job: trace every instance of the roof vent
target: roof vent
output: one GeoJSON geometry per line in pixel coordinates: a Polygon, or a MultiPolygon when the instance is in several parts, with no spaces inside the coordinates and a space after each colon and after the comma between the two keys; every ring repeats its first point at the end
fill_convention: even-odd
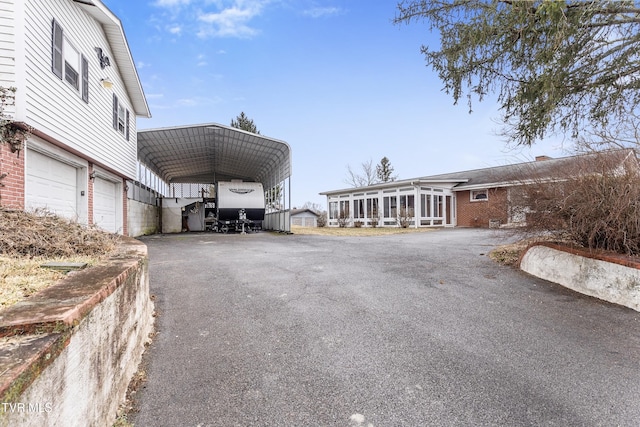
{"type": "Polygon", "coordinates": [[[553,158],[545,155],[539,155],[541,156],[536,156],[535,159],[537,161],[543,161],[550,160],[553,158]]]}

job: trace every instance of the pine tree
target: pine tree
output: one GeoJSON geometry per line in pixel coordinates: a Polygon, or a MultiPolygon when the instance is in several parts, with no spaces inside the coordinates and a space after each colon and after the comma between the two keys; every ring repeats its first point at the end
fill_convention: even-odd
{"type": "Polygon", "coordinates": [[[259,135],[260,133],[255,124],[253,120],[247,117],[244,112],[241,112],[239,116],[237,116],[236,120],[232,119],[230,126],[236,128],[259,135]]]}
{"type": "Polygon", "coordinates": [[[452,95],[455,103],[465,98],[471,111],[473,100],[481,101],[492,93],[497,98],[504,125],[502,132],[510,142],[521,145],[530,145],[550,134],[559,133],[574,137],[605,130],[636,118],[640,104],[640,3],[636,0],[428,0],[402,0],[393,23],[423,22],[440,37],[440,41],[421,48],[427,62],[439,76],[447,93],[452,95]]]}
{"type": "Polygon", "coordinates": [[[380,163],[376,167],[376,176],[379,182],[389,182],[394,181],[398,177],[393,175],[394,169],[391,165],[389,160],[386,156],[381,159],[380,163]]]}

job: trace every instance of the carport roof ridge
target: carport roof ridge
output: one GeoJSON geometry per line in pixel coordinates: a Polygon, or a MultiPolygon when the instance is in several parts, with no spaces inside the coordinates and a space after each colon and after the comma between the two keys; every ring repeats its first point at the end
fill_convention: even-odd
{"type": "Polygon", "coordinates": [[[138,160],[168,183],[211,183],[236,179],[261,182],[267,187],[272,187],[291,176],[291,148],[286,142],[215,123],[201,124],[143,130],[139,130],[137,135],[138,151],[138,160]]]}

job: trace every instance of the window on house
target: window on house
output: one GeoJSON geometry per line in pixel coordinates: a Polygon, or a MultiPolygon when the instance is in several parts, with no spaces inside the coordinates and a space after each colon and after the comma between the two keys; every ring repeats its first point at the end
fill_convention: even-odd
{"type": "Polygon", "coordinates": [[[113,98],[113,128],[120,133],[124,135],[127,141],[129,140],[129,127],[130,113],[120,101],[114,93],[113,98]]]}
{"type": "Polygon", "coordinates": [[[367,204],[367,218],[378,218],[379,213],[378,212],[378,199],[376,198],[368,198],[366,202],[367,204]]]}
{"type": "Polygon", "coordinates": [[[118,118],[117,129],[120,133],[124,134],[125,130],[126,111],[124,107],[120,104],[118,104],[117,109],[118,118]]]}
{"type": "Polygon", "coordinates": [[[89,65],[86,59],[73,45],[65,36],[62,28],[55,18],[52,22],[52,72],[60,79],[65,81],[80,94],[82,99],[87,103],[89,99],[89,65]]]}
{"type": "Polygon", "coordinates": [[[365,217],[364,204],[364,199],[357,199],[355,200],[354,201],[354,218],[363,218],[365,217]]]}
{"type": "Polygon", "coordinates": [[[338,219],[339,217],[338,202],[330,202],[329,205],[329,219],[338,219]]]}
{"type": "Polygon", "coordinates": [[[443,215],[443,197],[445,196],[439,195],[434,195],[433,198],[433,217],[436,218],[441,218],[443,215]]]}
{"type": "Polygon", "coordinates": [[[481,190],[472,190],[470,193],[470,200],[473,201],[486,201],[488,198],[488,191],[485,189],[481,190]]]}
{"type": "Polygon", "coordinates": [[[339,202],[339,212],[340,218],[349,218],[350,214],[349,204],[350,204],[348,200],[344,200],[339,202]]]}
{"type": "Polygon", "coordinates": [[[384,209],[383,213],[384,217],[389,218],[397,218],[397,196],[388,196],[383,198],[383,209],[384,209]]]}
{"type": "Polygon", "coordinates": [[[422,216],[425,217],[431,217],[431,195],[425,194],[421,194],[421,208],[422,216]]]}
{"type": "Polygon", "coordinates": [[[403,212],[405,217],[413,217],[414,215],[414,195],[400,195],[400,208],[403,212]]]}
{"type": "Polygon", "coordinates": [[[64,78],[71,86],[77,90],[79,90],[79,68],[80,70],[79,61],[79,52],[70,44],[66,38],[63,41],[64,70],[64,78]]]}

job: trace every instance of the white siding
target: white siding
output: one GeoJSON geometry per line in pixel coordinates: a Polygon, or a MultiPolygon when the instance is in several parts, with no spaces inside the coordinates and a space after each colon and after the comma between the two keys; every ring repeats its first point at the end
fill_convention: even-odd
{"type": "MultiPolygon", "coordinates": [[[[15,14],[13,0],[0,0],[0,86],[7,87],[15,86],[15,14]]],[[[5,109],[5,113],[13,115],[15,111],[12,106],[5,109]]]]}
{"type": "Polygon", "coordinates": [[[100,46],[108,57],[112,55],[101,25],[70,0],[25,0],[24,22],[26,106],[25,117],[16,118],[55,138],[74,150],[129,178],[135,178],[137,151],[135,119],[128,96],[125,92],[115,61],[111,60],[111,66],[101,70],[95,48],[100,46]],[[89,61],[89,105],[82,101],[81,95],[65,81],[57,78],[51,71],[51,25],[54,18],[63,28],[65,36],[89,61]],[[112,96],[114,92],[130,112],[130,141],[112,128],[112,96]],[[103,88],[99,80],[108,77],[114,84],[112,89],[103,88]]]}

